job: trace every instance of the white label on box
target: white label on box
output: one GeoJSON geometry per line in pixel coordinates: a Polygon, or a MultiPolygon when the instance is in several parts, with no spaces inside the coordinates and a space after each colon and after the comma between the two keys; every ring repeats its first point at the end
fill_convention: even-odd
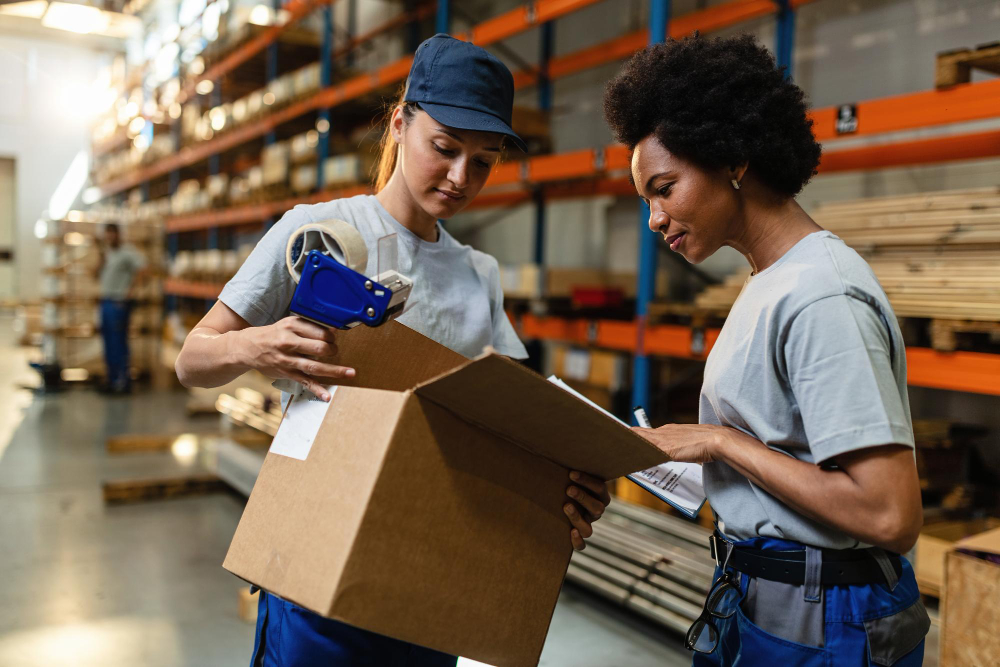
{"type": "Polygon", "coordinates": [[[590,352],[586,350],[570,348],[566,353],[563,372],[565,376],[574,381],[585,382],[589,379],[591,367],[591,359],[590,352]]]}
{"type": "MultiPolygon", "coordinates": [[[[305,461],[322,424],[330,404],[314,397],[306,392],[292,399],[280,424],[269,451],[273,453],[305,461]]],[[[332,401],[337,387],[330,387],[329,392],[332,401]]]]}

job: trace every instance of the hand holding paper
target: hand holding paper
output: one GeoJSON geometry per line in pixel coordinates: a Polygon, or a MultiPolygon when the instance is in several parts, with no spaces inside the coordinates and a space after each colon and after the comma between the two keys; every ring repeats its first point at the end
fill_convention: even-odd
{"type": "Polygon", "coordinates": [[[660,449],[672,462],[707,463],[714,461],[713,451],[722,435],[719,431],[725,427],[703,424],[667,424],[657,428],[649,428],[633,427],[632,430],[660,449]]]}

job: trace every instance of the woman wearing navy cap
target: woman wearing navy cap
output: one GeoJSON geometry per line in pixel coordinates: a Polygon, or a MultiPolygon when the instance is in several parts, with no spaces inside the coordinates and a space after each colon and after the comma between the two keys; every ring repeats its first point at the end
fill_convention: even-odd
{"type": "MultiPolygon", "coordinates": [[[[474,358],[487,346],[516,359],[528,356],[504,312],[498,265],[494,258],[458,243],[438,222],[462,211],[478,194],[498,160],[505,137],[523,148],[523,143],[510,127],[513,101],[513,79],[507,67],[480,47],[439,34],[425,41],[416,51],[405,91],[389,113],[376,182],[376,193],[294,208],[269,230],[233,279],[224,288],[217,303],[188,336],[175,368],[185,386],[221,386],[253,368],[271,377],[294,380],[325,401],[330,399],[325,386],[357,373],[336,363],[335,332],[287,313],[295,285],[285,267],[284,251],[290,235],[304,224],[329,219],[343,219],[357,228],[369,246],[371,266],[378,238],[397,233],[399,271],[413,279],[412,306],[398,321],[463,355],[474,358]]],[[[428,666],[454,665],[457,658],[329,620],[262,591],[252,665],[428,666]]],[[[610,500],[604,483],[574,471],[564,510],[571,524],[570,539],[578,550],[610,500]]]]}

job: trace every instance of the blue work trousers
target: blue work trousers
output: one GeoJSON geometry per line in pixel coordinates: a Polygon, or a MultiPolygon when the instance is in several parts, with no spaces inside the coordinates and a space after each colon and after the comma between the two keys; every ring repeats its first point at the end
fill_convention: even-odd
{"type": "Polygon", "coordinates": [[[101,299],[100,304],[101,326],[107,375],[107,383],[112,389],[119,390],[127,389],[130,384],[129,366],[130,362],[128,336],[130,309],[130,303],[124,300],[101,299]]]}
{"type": "Polygon", "coordinates": [[[458,661],[456,657],[378,634],[323,617],[261,590],[259,602],[255,641],[251,667],[454,667],[458,661]]]}
{"type": "MultiPolygon", "coordinates": [[[[898,584],[891,591],[887,583],[823,586],[821,600],[810,604],[822,605],[822,646],[806,645],[777,636],[755,624],[748,616],[743,601],[729,619],[712,618],[720,635],[718,647],[710,654],[694,654],[693,667],[775,667],[789,665],[804,667],[866,667],[870,665],[901,667],[921,667],[924,653],[924,635],[929,622],[923,609],[912,567],[904,557],[898,584]]],[[[804,546],[795,542],[759,537],[734,544],[766,550],[801,550],[804,546]]],[[[741,592],[745,603],[751,577],[741,573],[741,592]]],[[[800,622],[801,614],[787,620],[788,625],[800,622]]],[[[716,579],[722,573],[716,567],[716,579]]]]}

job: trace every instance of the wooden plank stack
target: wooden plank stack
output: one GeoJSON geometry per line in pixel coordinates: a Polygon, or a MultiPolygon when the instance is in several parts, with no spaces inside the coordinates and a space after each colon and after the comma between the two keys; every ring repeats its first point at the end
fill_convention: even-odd
{"type": "Polygon", "coordinates": [[[978,69],[995,74],[1000,74],[1000,42],[981,45],[974,49],[961,49],[939,53],[936,60],[935,83],[937,89],[971,81],[971,74],[973,69],[978,69]]]}
{"type": "MultiPolygon", "coordinates": [[[[889,297],[897,316],[940,319],[942,334],[948,321],[965,330],[979,326],[968,322],[1000,322],[1000,187],[928,193],[913,196],[866,199],[823,205],[812,214],[817,223],[835,233],[868,260],[889,297]]],[[[742,272],[702,292],[695,301],[699,307],[722,308],[735,302],[748,273],[742,272]]]]}

